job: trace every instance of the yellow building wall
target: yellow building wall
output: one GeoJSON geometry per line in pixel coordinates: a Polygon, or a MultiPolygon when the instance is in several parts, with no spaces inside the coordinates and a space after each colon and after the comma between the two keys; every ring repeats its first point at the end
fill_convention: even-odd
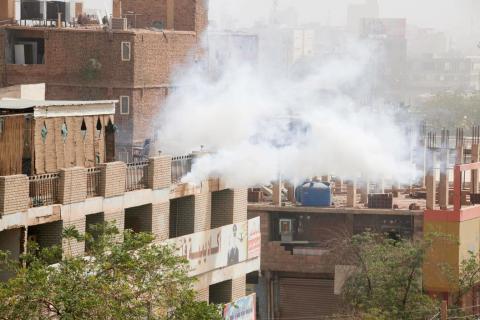
{"type": "Polygon", "coordinates": [[[432,237],[432,246],[427,253],[423,269],[423,284],[425,290],[433,292],[445,292],[452,291],[455,287],[455,282],[458,277],[459,263],[459,246],[458,242],[460,231],[460,222],[430,221],[425,221],[424,226],[424,237],[432,237]],[[446,272],[447,269],[451,271],[446,272]]]}

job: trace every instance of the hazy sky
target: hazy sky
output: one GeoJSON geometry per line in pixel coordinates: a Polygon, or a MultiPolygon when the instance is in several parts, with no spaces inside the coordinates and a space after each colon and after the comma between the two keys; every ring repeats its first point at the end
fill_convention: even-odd
{"type": "MultiPolygon", "coordinates": [[[[381,17],[406,17],[411,24],[443,30],[469,32],[472,28],[472,21],[480,20],[480,0],[379,0],[381,17]]],[[[306,22],[314,21],[325,23],[329,22],[333,25],[342,25],[346,23],[347,8],[349,3],[362,3],[362,0],[279,0],[279,9],[292,7],[297,11],[301,21],[306,22]]],[[[271,11],[273,0],[210,0],[210,18],[216,20],[223,16],[229,16],[238,21],[247,24],[268,16],[271,11]]]]}
{"type": "MultiPolygon", "coordinates": [[[[436,29],[458,34],[473,31],[480,32],[480,0],[379,0],[381,17],[406,17],[410,24],[426,27],[431,27],[436,29]]],[[[362,3],[364,0],[279,0],[279,9],[295,8],[302,22],[319,22],[334,25],[344,25],[346,21],[346,15],[348,4],[353,3],[362,3]]],[[[273,0],[210,0],[210,20],[227,19],[233,19],[241,25],[247,26],[258,20],[267,18],[272,10],[273,0]]],[[[112,0],[83,0],[86,8],[98,8],[103,10],[105,5],[110,9],[112,0]]]]}

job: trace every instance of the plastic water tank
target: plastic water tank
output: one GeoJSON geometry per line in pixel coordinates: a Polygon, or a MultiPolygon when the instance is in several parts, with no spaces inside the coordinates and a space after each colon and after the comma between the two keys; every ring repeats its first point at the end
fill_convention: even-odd
{"type": "Polygon", "coordinates": [[[304,206],[321,207],[326,207],[330,206],[332,202],[332,198],[331,189],[329,183],[325,182],[305,182],[302,186],[298,188],[300,197],[301,198],[297,200],[304,206]]]}

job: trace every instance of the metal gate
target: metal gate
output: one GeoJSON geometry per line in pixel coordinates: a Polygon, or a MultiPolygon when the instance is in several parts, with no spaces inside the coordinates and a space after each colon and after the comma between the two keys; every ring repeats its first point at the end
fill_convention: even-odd
{"type": "Polygon", "coordinates": [[[337,312],[340,304],[340,298],[334,294],[334,279],[292,278],[279,278],[280,304],[279,308],[280,319],[304,318],[319,319],[323,316],[331,315],[337,312]]]}

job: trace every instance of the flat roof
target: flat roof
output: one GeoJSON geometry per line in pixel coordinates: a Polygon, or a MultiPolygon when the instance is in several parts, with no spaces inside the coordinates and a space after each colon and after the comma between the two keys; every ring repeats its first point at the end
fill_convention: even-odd
{"type": "Polygon", "coordinates": [[[10,100],[6,99],[4,100],[0,100],[0,110],[10,112],[10,114],[21,113],[33,113],[34,118],[39,117],[51,118],[56,117],[91,116],[98,115],[115,115],[115,105],[118,100],[98,100],[84,101],[62,100],[37,100],[15,99],[10,100]]]}
{"type": "Polygon", "coordinates": [[[115,100],[95,100],[85,101],[63,100],[37,100],[15,99],[5,99],[0,101],[0,109],[13,110],[22,110],[26,109],[39,107],[60,106],[74,106],[85,105],[108,104],[112,104],[118,102],[115,100]]]}

